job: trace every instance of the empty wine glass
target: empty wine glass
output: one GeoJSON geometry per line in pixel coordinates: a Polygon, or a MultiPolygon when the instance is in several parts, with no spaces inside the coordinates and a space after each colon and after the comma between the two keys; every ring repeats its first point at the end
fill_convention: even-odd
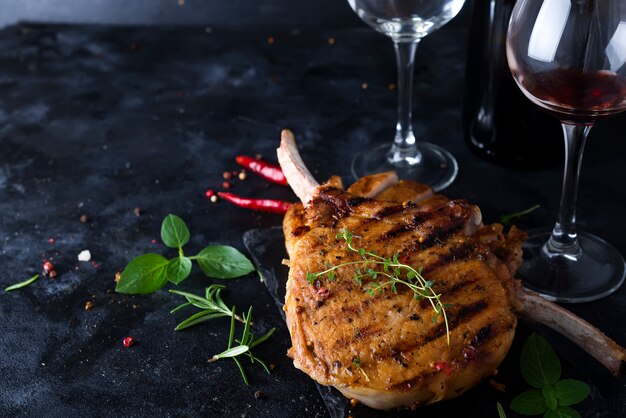
{"type": "Polygon", "coordinates": [[[552,231],[544,230],[532,231],[525,249],[526,261],[519,273],[526,286],[553,300],[568,302],[580,302],[598,299],[615,291],[624,282],[625,270],[624,258],[613,246],[593,234],[576,231],[576,206],[578,183],[584,147],[588,134],[596,119],[626,110],[626,0],[519,0],[514,8],[508,29],[507,56],[512,73],[519,87],[530,100],[562,121],[565,143],[565,165],[559,216],[552,231]]]}
{"type": "Polygon", "coordinates": [[[362,151],[352,162],[352,174],[358,178],[366,174],[394,170],[403,178],[414,178],[438,191],[452,183],[458,171],[457,162],[449,152],[434,144],[416,140],[413,130],[411,118],[411,99],[415,52],[421,39],[445,24],[459,12],[465,0],[348,0],[349,4],[361,19],[376,30],[390,37],[394,43],[398,73],[398,119],[395,138],[390,148],[387,144],[362,151]]]}

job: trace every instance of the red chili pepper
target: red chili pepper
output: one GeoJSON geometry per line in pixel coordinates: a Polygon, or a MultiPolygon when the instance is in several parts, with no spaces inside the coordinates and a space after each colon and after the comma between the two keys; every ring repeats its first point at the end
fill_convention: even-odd
{"type": "Polygon", "coordinates": [[[236,157],[236,162],[242,166],[270,181],[285,186],[289,185],[288,184],[287,180],[280,166],[273,164],[247,156],[240,155],[236,157]]]}
{"type": "Polygon", "coordinates": [[[292,204],[292,203],[284,201],[268,199],[256,199],[240,197],[231,193],[222,192],[218,192],[218,196],[229,201],[234,204],[241,207],[254,210],[280,214],[285,214],[292,204]]]}

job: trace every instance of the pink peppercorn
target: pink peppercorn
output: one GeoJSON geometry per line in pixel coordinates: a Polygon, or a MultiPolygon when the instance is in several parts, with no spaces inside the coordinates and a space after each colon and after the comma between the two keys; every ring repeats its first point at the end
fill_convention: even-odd
{"type": "Polygon", "coordinates": [[[123,343],[124,347],[128,347],[126,348],[133,346],[135,343],[135,339],[131,336],[129,336],[123,339],[123,343]]]}

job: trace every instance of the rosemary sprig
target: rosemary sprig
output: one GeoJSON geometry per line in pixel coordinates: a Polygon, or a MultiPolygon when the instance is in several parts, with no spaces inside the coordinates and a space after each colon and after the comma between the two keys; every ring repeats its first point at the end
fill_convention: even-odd
{"type": "Polygon", "coordinates": [[[32,277],[28,279],[18,283],[9,286],[4,289],[6,292],[16,290],[27,286],[31,284],[36,281],[39,277],[39,274],[37,274],[32,277]]]}
{"type": "Polygon", "coordinates": [[[270,370],[266,364],[259,358],[253,355],[251,350],[255,347],[263,343],[272,336],[276,328],[273,328],[267,333],[256,340],[250,329],[252,322],[252,307],[249,308],[248,313],[243,315],[244,319],[244,328],[241,339],[234,339],[235,323],[235,308],[233,307],[231,311],[231,323],[227,349],[224,351],[211,357],[207,362],[211,363],[223,358],[232,358],[239,370],[246,385],[249,385],[248,378],[238,357],[245,354],[250,359],[252,363],[258,362],[265,370],[270,375],[270,370]],[[240,344],[233,347],[233,342],[240,344]]]}
{"type": "Polygon", "coordinates": [[[335,278],[337,269],[349,266],[360,266],[352,278],[362,287],[364,280],[368,281],[366,290],[372,298],[376,293],[383,294],[388,289],[397,294],[397,285],[404,285],[412,291],[416,300],[426,299],[431,305],[435,313],[432,318],[433,323],[438,323],[438,318],[442,317],[445,324],[448,345],[450,341],[449,325],[445,308],[440,295],[432,287],[435,281],[427,280],[422,276],[422,268],[416,269],[409,265],[403,263],[398,259],[399,255],[396,251],[391,258],[384,258],[373,251],[369,251],[363,248],[356,248],[353,244],[354,234],[344,227],[336,237],[344,239],[348,250],[359,254],[361,260],[343,263],[329,267],[325,270],[315,273],[307,273],[306,279],[312,284],[320,277],[326,276],[331,283],[335,278]]]}
{"type": "Polygon", "coordinates": [[[500,216],[500,223],[504,225],[504,226],[508,226],[511,222],[513,219],[522,217],[529,214],[539,208],[541,206],[538,204],[524,210],[500,216]]]}
{"type": "Polygon", "coordinates": [[[223,301],[220,294],[226,286],[214,284],[205,289],[205,298],[187,292],[176,290],[169,290],[170,293],[177,294],[186,298],[187,302],[179,305],[170,311],[170,314],[188,306],[194,306],[203,310],[189,317],[176,326],[175,330],[181,330],[215,318],[230,316],[239,321],[245,323],[245,319],[235,314],[233,310],[229,309],[223,301]]]}

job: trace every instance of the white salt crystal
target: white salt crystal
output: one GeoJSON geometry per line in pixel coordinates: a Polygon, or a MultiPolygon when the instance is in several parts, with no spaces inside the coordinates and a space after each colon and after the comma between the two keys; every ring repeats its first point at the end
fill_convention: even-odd
{"type": "Polygon", "coordinates": [[[91,254],[89,250],[83,250],[78,256],[78,260],[86,262],[91,260],[91,254]]]}

